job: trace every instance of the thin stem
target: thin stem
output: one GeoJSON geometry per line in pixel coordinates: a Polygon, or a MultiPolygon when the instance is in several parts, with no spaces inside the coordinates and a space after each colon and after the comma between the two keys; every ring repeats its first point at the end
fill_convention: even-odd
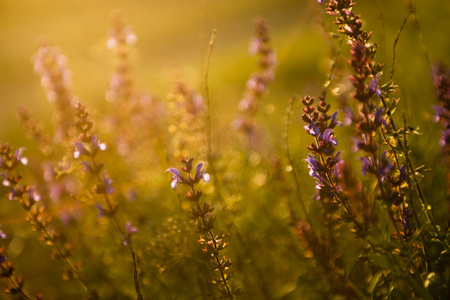
{"type": "Polygon", "coordinates": [[[207,125],[206,123],[207,139],[208,147],[207,160],[210,164],[212,173],[216,179],[213,182],[215,188],[216,194],[223,204],[223,200],[222,196],[220,183],[218,179],[215,163],[212,154],[212,145],[211,110],[211,106],[209,94],[209,85],[208,81],[209,77],[209,71],[216,34],[217,33],[216,29],[213,29],[209,43],[209,47],[205,64],[204,81],[204,97],[206,104],[207,108],[206,119],[207,125]]]}
{"type": "MultiPolygon", "coordinates": [[[[30,206],[30,208],[25,210],[29,216],[31,221],[33,221],[38,227],[41,231],[56,249],[60,255],[60,259],[66,264],[70,271],[80,282],[83,286],[91,295],[94,299],[98,299],[97,293],[89,287],[87,283],[79,271],[67,258],[67,254],[61,249],[53,235],[50,234],[45,225],[38,218],[39,211],[33,213],[30,206]]],[[[13,185],[13,189],[18,190],[19,187],[17,183],[13,185]]],[[[14,173],[10,170],[10,176],[15,177],[14,173]]],[[[24,201],[23,197],[20,201],[24,201]]]]}
{"type": "Polygon", "coordinates": [[[210,63],[212,55],[213,48],[216,35],[216,29],[213,29],[209,43],[209,47],[205,64],[204,79],[204,97],[207,107],[207,129],[208,151],[208,161],[212,162],[211,157],[212,154],[211,149],[211,108],[209,96],[209,87],[208,80],[210,63]]]}
{"type": "MultiPolygon", "coordinates": [[[[219,258],[218,253],[219,255],[219,251],[214,234],[211,230],[212,229],[208,229],[207,232],[209,235],[213,243],[214,251],[213,256],[217,264],[218,268],[219,269],[222,281],[222,284],[225,288],[230,299],[234,299],[233,295],[229,286],[228,287],[228,282],[225,274],[223,265],[219,258]]],[[[202,213],[201,218],[204,228],[208,228],[207,222],[205,218],[205,215],[202,213]]],[[[196,207],[198,211],[203,212],[198,199],[197,199],[195,203],[196,203],[196,207]]],[[[198,193],[195,192],[195,187],[193,183],[190,187],[191,188],[194,195],[198,193]]]]}
{"type": "Polygon", "coordinates": [[[395,62],[396,54],[395,49],[398,41],[405,25],[408,19],[411,15],[413,13],[413,9],[411,9],[400,28],[393,45],[392,64],[390,74],[390,80],[394,79],[393,78],[395,67],[395,62]]]}
{"type": "Polygon", "coordinates": [[[295,101],[298,99],[294,96],[289,99],[288,106],[286,110],[285,117],[286,122],[285,127],[285,132],[284,137],[285,135],[284,143],[286,154],[286,156],[292,169],[292,173],[294,178],[295,183],[297,192],[300,199],[302,210],[306,219],[309,224],[312,224],[305,204],[301,195],[300,183],[298,177],[294,162],[291,156],[290,149],[289,136],[290,120],[292,113],[292,109],[295,101]]]}
{"type": "MultiPolygon", "coordinates": [[[[421,229],[423,227],[422,226],[419,220],[417,212],[414,206],[414,200],[413,198],[410,177],[411,179],[411,175],[407,167],[406,169],[407,173],[407,177],[408,189],[410,196],[410,205],[411,205],[414,218],[420,231],[420,234],[422,241],[425,241],[425,237],[421,229]]],[[[424,255],[425,259],[426,268],[428,269],[429,261],[427,250],[425,247],[421,247],[424,255]]],[[[407,141],[406,130],[404,130],[403,134],[403,138],[405,142],[405,147],[408,148],[407,141]]],[[[403,111],[404,128],[406,128],[406,119],[405,114],[403,111]]]]}
{"type": "MultiPolygon", "coordinates": [[[[132,246],[131,237],[128,237],[126,232],[124,231],[121,223],[117,218],[114,212],[114,208],[112,205],[108,195],[104,188],[102,193],[109,211],[113,214],[108,216],[112,221],[115,227],[121,235],[127,242],[127,246],[129,249],[133,264],[133,279],[138,300],[144,300],[140,290],[140,282],[139,284],[137,265],[135,252],[132,246]]],[[[98,172],[96,176],[100,186],[106,187],[104,181],[101,178],[98,172]]],[[[94,170],[97,170],[97,164],[94,156],[92,156],[93,166],[94,164],[94,170]]]]}
{"type": "Polygon", "coordinates": [[[333,76],[333,72],[336,66],[338,58],[340,54],[342,43],[344,39],[344,37],[343,36],[340,40],[335,57],[335,58],[331,67],[327,80],[327,82],[322,92],[322,96],[324,100],[325,100],[327,92],[331,84],[331,80],[333,76]]]}
{"type": "Polygon", "coordinates": [[[21,285],[20,287],[20,283],[16,283],[16,281],[10,276],[9,275],[8,279],[15,291],[18,291],[21,297],[23,297],[23,299],[31,300],[33,298],[31,298],[23,291],[21,285]]]}

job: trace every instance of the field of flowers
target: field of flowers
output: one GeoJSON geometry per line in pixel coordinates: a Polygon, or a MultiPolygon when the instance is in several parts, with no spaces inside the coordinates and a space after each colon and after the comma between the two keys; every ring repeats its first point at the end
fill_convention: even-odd
{"type": "Polygon", "coordinates": [[[0,37],[7,42],[0,54],[0,92],[3,100],[0,112],[0,288],[0,299],[438,299],[450,299],[450,175],[450,82],[449,55],[450,3],[434,0],[426,4],[417,1],[349,0],[256,1],[251,3],[174,0],[158,4],[99,1],[89,9],[87,2],[60,4],[47,0],[40,3],[1,3],[4,25],[0,37]]]}

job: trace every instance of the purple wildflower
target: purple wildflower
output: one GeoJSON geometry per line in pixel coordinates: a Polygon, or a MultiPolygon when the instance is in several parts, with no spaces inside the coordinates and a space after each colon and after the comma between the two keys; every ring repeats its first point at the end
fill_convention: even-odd
{"type": "Polygon", "coordinates": [[[436,122],[439,122],[441,119],[446,117],[446,109],[445,111],[444,107],[437,105],[433,105],[433,108],[435,112],[435,115],[433,120],[436,122]]]}
{"type": "Polygon", "coordinates": [[[127,223],[126,221],[125,228],[126,232],[129,234],[131,234],[136,232],[139,230],[135,227],[131,226],[131,222],[129,220],[127,223]]]}
{"type": "Polygon", "coordinates": [[[173,188],[175,188],[177,185],[177,183],[185,183],[185,179],[183,178],[178,170],[174,168],[170,168],[164,171],[166,172],[170,172],[172,177],[171,186],[173,188]]]}
{"type": "Polygon", "coordinates": [[[107,175],[105,171],[103,173],[103,180],[105,191],[105,193],[109,195],[110,194],[114,193],[114,187],[113,189],[111,185],[112,183],[112,179],[110,179],[107,175]]]}
{"type": "Polygon", "coordinates": [[[379,108],[378,108],[375,114],[374,122],[376,126],[380,126],[382,124],[386,127],[388,126],[387,121],[383,118],[383,114],[385,110],[383,109],[385,108],[381,107],[379,108]]]}
{"type": "Polygon", "coordinates": [[[315,126],[313,122],[312,121],[309,125],[305,125],[304,127],[307,133],[315,137],[316,137],[320,134],[320,130],[319,128],[315,126]]]}
{"type": "Polygon", "coordinates": [[[364,176],[368,173],[370,173],[373,167],[373,161],[371,157],[367,158],[368,157],[360,157],[360,159],[363,165],[362,164],[361,172],[364,176]]]}
{"type": "Polygon", "coordinates": [[[29,197],[30,201],[36,202],[41,200],[40,195],[36,192],[35,192],[33,188],[30,188],[29,193],[29,197]]]}
{"type": "Polygon", "coordinates": [[[98,214],[97,217],[100,218],[104,216],[106,211],[101,204],[97,203],[95,205],[98,210],[98,214]]]}
{"type": "Polygon", "coordinates": [[[210,175],[207,173],[204,172],[206,171],[202,169],[204,164],[204,163],[201,162],[197,164],[196,168],[196,172],[194,180],[197,181],[198,181],[201,179],[206,182],[209,182],[210,180],[210,175]]]}
{"type": "Polygon", "coordinates": [[[378,83],[378,79],[376,78],[372,80],[369,85],[369,90],[373,93],[377,95],[377,96],[381,98],[382,96],[382,92],[380,88],[379,87],[378,83]]]}
{"type": "Polygon", "coordinates": [[[73,145],[75,146],[74,157],[75,159],[79,158],[79,157],[87,152],[87,151],[81,142],[77,142],[73,145]]]}
{"type": "Polygon", "coordinates": [[[15,157],[16,161],[20,161],[23,165],[27,165],[28,163],[28,159],[25,157],[23,157],[23,153],[24,149],[22,146],[21,148],[17,149],[15,153],[15,157]]]}
{"type": "Polygon", "coordinates": [[[100,149],[102,151],[106,150],[106,144],[101,142],[97,135],[93,135],[92,138],[92,145],[93,145],[95,149],[100,149]]]}
{"type": "Polygon", "coordinates": [[[327,128],[323,134],[323,135],[322,139],[324,143],[330,143],[335,146],[336,146],[338,142],[337,141],[334,137],[333,134],[333,130],[331,128],[327,128]]]}
{"type": "Polygon", "coordinates": [[[0,236],[2,239],[6,239],[7,237],[7,236],[0,228],[0,236]]]}
{"type": "Polygon", "coordinates": [[[9,177],[5,172],[1,172],[0,175],[5,179],[2,181],[2,185],[6,187],[11,186],[11,182],[9,181],[9,177]]]}
{"type": "Polygon", "coordinates": [[[135,227],[131,226],[131,222],[129,221],[127,221],[125,225],[125,233],[123,236],[124,242],[123,242],[125,246],[129,246],[130,242],[131,235],[139,230],[135,227]]]}
{"type": "Polygon", "coordinates": [[[333,113],[331,121],[329,125],[329,128],[333,128],[337,125],[341,126],[343,125],[341,121],[339,121],[337,116],[338,112],[337,111],[333,113]]]}
{"type": "Polygon", "coordinates": [[[407,179],[406,166],[404,165],[399,169],[400,173],[400,179],[404,181],[407,179]]]}
{"type": "Polygon", "coordinates": [[[82,171],[87,172],[93,172],[93,169],[89,163],[85,161],[83,161],[80,163],[84,166],[84,170],[82,171]]]}
{"type": "Polygon", "coordinates": [[[308,163],[309,173],[309,175],[317,180],[316,190],[317,189],[321,189],[321,185],[323,185],[324,181],[324,180],[321,174],[322,173],[319,169],[321,168],[321,164],[317,161],[315,157],[311,155],[308,155],[308,158],[303,160],[308,163]]]}

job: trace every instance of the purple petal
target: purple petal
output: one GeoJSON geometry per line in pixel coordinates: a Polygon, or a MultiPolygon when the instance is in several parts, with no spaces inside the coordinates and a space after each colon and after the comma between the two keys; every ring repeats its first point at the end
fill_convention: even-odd
{"type": "Polygon", "coordinates": [[[103,180],[105,189],[105,193],[109,195],[114,193],[114,189],[111,185],[113,181],[107,176],[106,172],[103,172],[103,180]]]}
{"type": "Polygon", "coordinates": [[[177,169],[173,168],[168,168],[170,169],[166,169],[165,172],[169,172],[173,174],[172,175],[178,179],[181,179],[182,177],[180,173],[177,169]]]}
{"type": "Polygon", "coordinates": [[[138,231],[136,227],[132,227],[131,224],[131,222],[129,221],[127,222],[126,222],[125,226],[126,232],[130,234],[133,233],[137,232],[138,231]]]}
{"type": "Polygon", "coordinates": [[[201,162],[197,164],[196,169],[196,178],[197,176],[197,175],[201,175],[201,171],[203,166],[203,163],[201,162]]]}
{"type": "Polygon", "coordinates": [[[98,211],[98,216],[96,217],[100,218],[104,216],[105,210],[99,203],[96,203],[95,205],[97,208],[99,212],[98,211]]]}

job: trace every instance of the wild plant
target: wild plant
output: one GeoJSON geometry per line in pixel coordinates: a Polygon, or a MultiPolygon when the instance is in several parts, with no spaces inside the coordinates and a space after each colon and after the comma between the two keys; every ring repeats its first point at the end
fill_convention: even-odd
{"type": "MultiPolygon", "coordinates": [[[[22,175],[17,173],[16,169],[19,164],[27,164],[28,160],[23,154],[23,148],[19,148],[13,153],[11,146],[2,142],[0,146],[1,160],[1,167],[3,179],[3,185],[10,188],[8,195],[9,200],[18,202],[26,213],[26,220],[31,225],[33,230],[40,233],[39,240],[43,243],[53,246],[51,256],[53,260],[60,259],[65,265],[63,276],[76,278],[85,289],[91,298],[97,299],[97,292],[91,288],[81,272],[79,262],[74,261],[72,247],[65,236],[60,233],[52,223],[52,218],[46,211],[45,207],[39,204],[41,197],[32,187],[21,183],[22,175]]],[[[5,274],[9,279],[12,286],[9,288],[9,292],[13,292],[18,294],[27,299],[31,299],[22,290],[23,280],[14,280],[11,276],[14,269],[10,263],[6,263],[5,274]]],[[[2,263],[6,262],[4,258],[2,263]]]]}
{"type": "Polygon", "coordinates": [[[243,131],[247,136],[250,141],[253,135],[255,135],[257,131],[257,126],[255,122],[255,117],[260,105],[259,101],[267,93],[270,82],[274,80],[275,76],[275,70],[278,63],[276,58],[276,54],[271,44],[269,30],[264,19],[260,17],[254,19],[254,28],[255,34],[249,46],[249,53],[253,55],[258,55],[258,66],[260,70],[251,74],[246,83],[246,90],[242,99],[238,105],[239,110],[242,112],[233,122],[232,126],[243,131]]]}
{"type": "Polygon", "coordinates": [[[189,200],[193,202],[193,206],[190,211],[191,218],[195,220],[195,226],[200,235],[198,243],[204,246],[201,250],[210,257],[210,261],[208,267],[212,270],[218,273],[212,280],[212,283],[218,284],[218,290],[221,298],[226,298],[233,299],[241,294],[240,288],[235,288],[230,284],[231,272],[231,267],[232,263],[230,259],[222,255],[222,251],[229,245],[225,240],[229,234],[222,232],[217,235],[212,231],[216,217],[212,212],[214,209],[209,202],[205,202],[201,205],[200,200],[203,194],[196,186],[201,181],[210,182],[210,175],[203,170],[204,163],[199,162],[195,168],[195,174],[190,174],[193,170],[193,158],[185,158],[180,160],[185,166],[180,170],[187,175],[183,176],[179,170],[170,167],[166,171],[171,173],[172,178],[171,187],[174,188],[179,184],[186,186],[190,189],[185,196],[189,200]]]}
{"type": "MultiPolygon", "coordinates": [[[[337,140],[333,129],[337,123],[336,115],[330,116],[326,114],[329,108],[323,96],[317,107],[312,106],[314,98],[307,96],[301,100],[305,107],[302,118],[307,124],[304,129],[316,139],[308,148],[313,154],[306,159],[312,177],[316,179],[318,194],[317,198],[321,201],[324,214],[328,214],[331,219],[352,223],[355,236],[363,239],[365,245],[359,259],[363,258],[372,266],[367,279],[372,283],[369,290],[362,290],[362,295],[368,292],[374,295],[400,296],[409,298],[417,296],[426,299],[437,297],[444,299],[448,293],[445,282],[449,272],[444,268],[437,268],[438,262],[444,261],[449,247],[447,239],[435,222],[429,205],[418,180],[421,168],[415,168],[411,159],[411,149],[409,145],[409,136],[418,132],[415,128],[406,125],[406,120],[403,114],[404,127],[397,127],[393,114],[399,102],[398,98],[391,97],[396,87],[391,79],[385,84],[381,84],[383,65],[374,61],[378,46],[370,41],[372,34],[363,30],[360,16],[353,13],[354,2],[333,0],[327,4],[327,13],[335,16],[339,32],[347,36],[351,57],[349,63],[354,71],[350,78],[354,89],[352,96],[356,102],[357,109],[351,115],[352,126],[355,130],[354,148],[364,154],[360,158],[362,165],[361,171],[363,175],[372,175],[376,183],[376,189],[370,192],[370,198],[359,198],[365,201],[366,213],[354,211],[347,201],[346,192],[360,185],[355,181],[352,187],[345,183],[339,163],[344,165],[339,152],[333,155],[337,140]],[[376,223],[384,219],[376,211],[381,210],[386,214],[392,225],[382,228],[376,223]],[[430,244],[438,243],[441,250],[440,255],[430,255],[430,244]],[[341,209],[339,217],[332,218],[335,209],[341,209]],[[391,233],[387,239],[380,239],[381,235],[386,237],[386,230],[391,233]],[[409,287],[402,287],[401,281],[407,282],[409,287]],[[330,207],[330,202],[336,205],[330,207]],[[377,275],[370,274],[375,271],[377,275]],[[436,288],[440,284],[442,288],[436,288]]],[[[309,228],[307,224],[300,228],[309,228]]],[[[337,233],[331,231],[331,237],[337,233]]],[[[346,295],[351,298],[357,295],[346,295]]]]}
{"type": "MultiPolygon", "coordinates": [[[[18,108],[18,117],[26,136],[35,142],[24,141],[22,148],[0,142],[0,192],[5,194],[0,211],[0,283],[9,299],[284,299],[447,299],[450,294],[448,192],[443,173],[448,183],[449,151],[449,74],[443,63],[434,65],[431,74],[435,90],[435,104],[419,114],[405,96],[407,87],[396,77],[403,53],[395,47],[401,44],[410,20],[419,23],[413,1],[408,1],[408,10],[394,42],[389,73],[378,55],[388,42],[375,43],[376,35],[357,13],[360,6],[351,0],[328,0],[308,3],[318,15],[321,8],[323,27],[334,21],[337,30],[326,27],[333,51],[323,89],[314,77],[323,71],[321,62],[312,62],[314,70],[302,97],[291,97],[287,106],[282,130],[282,100],[292,95],[291,87],[304,65],[296,65],[290,44],[275,48],[287,35],[292,41],[303,28],[303,22],[289,34],[278,34],[277,30],[286,20],[276,19],[269,34],[270,15],[253,19],[254,35],[250,44],[250,54],[257,56],[257,65],[252,75],[239,74],[241,60],[232,67],[232,78],[245,78],[229,90],[225,81],[209,88],[210,62],[222,63],[212,49],[223,42],[220,30],[213,30],[205,65],[203,88],[190,78],[172,85],[174,89],[157,94],[157,88],[144,89],[134,71],[141,65],[135,64],[138,27],[130,27],[119,10],[113,11],[106,47],[111,53],[112,67],[99,109],[86,98],[82,105],[76,95],[67,56],[44,39],[40,39],[32,64],[53,110],[53,121],[39,120],[35,111],[23,105],[18,108]],[[430,140],[417,126],[426,124],[426,133],[441,131],[430,140]],[[410,118],[410,112],[398,113],[405,107],[424,119],[410,118]],[[437,124],[430,124],[433,108],[437,124]],[[442,154],[433,160],[428,153],[442,154]],[[181,158],[182,167],[178,168],[174,163],[181,158]],[[262,116],[263,104],[269,114],[262,116]]],[[[307,42],[298,51],[316,51],[320,46],[307,42]]]]}
{"type": "Polygon", "coordinates": [[[99,196],[104,199],[102,203],[98,202],[95,205],[99,212],[97,217],[108,217],[113,225],[120,235],[123,240],[123,245],[129,249],[132,262],[133,273],[133,279],[135,287],[137,299],[143,299],[141,292],[139,279],[137,258],[132,241],[133,234],[137,232],[137,228],[132,225],[131,220],[123,223],[119,218],[116,212],[119,205],[113,201],[112,196],[114,193],[114,189],[112,185],[112,180],[103,168],[104,164],[98,160],[98,152],[106,150],[106,144],[101,142],[98,136],[93,133],[93,123],[88,118],[89,114],[86,110],[84,105],[77,102],[75,106],[76,112],[76,121],[75,126],[80,134],[74,145],[74,155],[75,159],[87,159],[81,161],[85,172],[92,174],[96,178],[96,183],[93,188],[94,194],[99,196]]]}

